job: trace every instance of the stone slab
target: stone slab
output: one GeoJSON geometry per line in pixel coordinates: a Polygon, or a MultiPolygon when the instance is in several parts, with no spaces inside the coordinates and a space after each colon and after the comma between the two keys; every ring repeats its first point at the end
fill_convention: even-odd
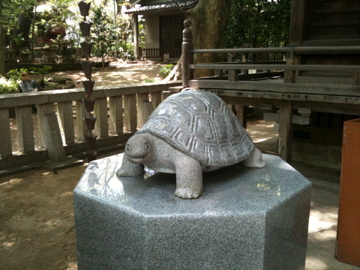
{"type": "Polygon", "coordinates": [[[261,169],[245,168],[239,164],[216,171],[204,174],[204,193],[199,199],[186,200],[175,197],[175,175],[165,174],[156,174],[148,178],[138,177],[126,177],[118,178],[115,173],[121,164],[122,154],[94,161],[89,164],[74,192],[74,200],[78,265],[78,269],[267,269],[303,269],[305,264],[308,222],[310,207],[311,183],[293,168],[277,156],[264,155],[267,166],[261,169]]]}

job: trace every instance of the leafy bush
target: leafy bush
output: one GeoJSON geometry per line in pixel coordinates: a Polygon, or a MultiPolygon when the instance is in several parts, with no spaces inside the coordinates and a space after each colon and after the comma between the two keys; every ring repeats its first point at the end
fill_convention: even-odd
{"type": "Polygon", "coordinates": [[[172,69],[173,66],[174,65],[171,64],[162,66],[161,67],[159,71],[159,75],[163,78],[166,78],[168,76],[172,69]]]}
{"type": "Polygon", "coordinates": [[[13,93],[17,92],[17,81],[15,80],[9,79],[3,78],[5,77],[0,77],[0,94],[13,93]]]}
{"type": "Polygon", "coordinates": [[[151,78],[147,78],[143,81],[145,81],[145,83],[154,83],[155,81],[155,79],[151,78]]]}
{"type": "Polygon", "coordinates": [[[21,74],[25,72],[28,72],[28,70],[24,68],[20,68],[22,69],[14,69],[9,71],[6,75],[6,77],[10,80],[17,82],[21,78],[21,74]]]}

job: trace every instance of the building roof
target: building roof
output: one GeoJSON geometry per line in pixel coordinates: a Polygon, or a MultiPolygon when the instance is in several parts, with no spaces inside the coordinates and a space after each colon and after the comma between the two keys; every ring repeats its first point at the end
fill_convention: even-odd
{"type": "MultiPolygon", "coordinates": [[[[171,1],[166,1],[169,3],[164,3],[152,5],[136,6],[126,11],[127,14],[145,14],[155,12],[163,11],[178,10],[179,8],[175,3],[171,1]]],[[[198,0],[187,0],[189,1],[184,1],[178,3],[181,8],[188,9],[192,8],[197,4],[198,0]]]]}

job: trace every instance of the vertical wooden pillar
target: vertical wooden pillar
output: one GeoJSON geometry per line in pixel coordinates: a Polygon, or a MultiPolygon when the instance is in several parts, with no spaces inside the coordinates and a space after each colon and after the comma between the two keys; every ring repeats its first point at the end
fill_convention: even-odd
{"type": "Polygon", "coordinates": [[[147,93],[140,93],[142,94],[137,94],[137,128],[140,129],[144,124],[151,113],[154,109],[153,105],[149,100],[149,94],[147,93]]]}
{"type": "Polygon", "coordinates": [[[280,109],[279,130],[279,134],[278,151],[279,155],[284,161],[291,162],[291,145],[292,131],[291,124],[292,110],[292,106],[291,101],[282,101],[280,105],[280,109]]]}
{"type": "Polygon", "coordinates": [[[162,99],[162,92],[153,92],[155,93],[150,93],[150,100],[152,103],[154,108],[158,108],[156,107],[161,103],[162,99]]]}
{"type": "Polygon", "coordinates": [[[55,113],[55,106],[52,104],[45,104],[41,105],[38,105],[39,134],[41,134],[41,143],[48,151],[48,155],[50,160],[55,162],[59,162],[65,160],[66,156],[62,141],[61,136],[58,119],[55,113]]]}
{"type": "Polygon", "coordinates": [[[18,138],[19,148],[18,150],[23,153],[34,151],[34,134],[33,130],[32,111],[32,106],[26,106],[22,107],[16,107],[15,109],[16,113],[17,133],[18,138]]]}
{"type": "Polygon", "coordinates": [[[134,14],[132,18],[133,22],[133,26],[134,40],[134,55],[135,59],[140,59],[141,55],[140,56],[139,39],[139,32],[138,19],[138,15],[134,14]]]}
{"type": "Polygon", "coordinates": [[[124,98],[124,123],[125,131],[128,132],[136,132],[137,128],[137,119],[136,100],[136,96],[135,94],[133,95],[125,95],[124,98]]]}
{"type": "Polygon", "coordinates": [[[244,128],[246,128],[247,122],[246,114],[247,110],[247,106],[242,105],[238,104],[236,104],[235,107],[236,115],[239,121],[244,128]]]}
{"type": "Polygon", "coordinates": [[[189,81],[191,77],[190,65],[192,61],[192,57],[191,52],[193,46],[192,41],[192,31],[190,28],[191,24],[192,24],[190,20],[188,19],[187,18],[184,22],[185,29],[183,31],[182,53],[182,87],[186,88],[187,87],[189,86],[189,81]]]}
{"type": "Polygon", "coordinates": [[[360,183],[359,179],[360,175],[360,119],[345,121],[344,125],[341,173],[340,194],[338,224],[337,235],[336,258],[342,262],[360,267],[360,216],[359,212],[360,206],[360,183]]]}
{"type": "Polygon", "coordinates": [[[12,153],[12,144],[10,127],[9,123],[9,110],[7,109],[0,109],[0,150],[1,158],[11,157],[12,153]]]}
{"type": "Polygon", "coordinates": [[[107,103],[107,98],[98,98],[100,99],[96,99],[94,111],[94,114],[96,118],[95,129],[97,134],[99,138],[103,138],[108,137],[108,122],[107,103]]]}
{"type": "Polygon", "coordinates": [[[110,133],[118,135],[123,133],[123,115],[122,100],[122,96],[117,96],[113,97],[110,97],[109,101],[110,113],[110,133]]]}
{"type": "Polygon", "coordinates": [[[85,135],[87,132],[87,130],[86,126],[84,122],[84,118],[86,114],[86,112],[84,104],[82,100],[77,100],[76,103],[76,121],[77,139],[79,141],[85,141],[85,135]]]}
{"type": "Polygon", "coordinates": [[[59,102],[57,105],[59,122],[60,124],[60,128],[62,135],[63,141],[68,145],[74,144],[75,143],[74,134],[74,124],[73,119],[72,102],[70,101],[68,102],[59,102]]]}

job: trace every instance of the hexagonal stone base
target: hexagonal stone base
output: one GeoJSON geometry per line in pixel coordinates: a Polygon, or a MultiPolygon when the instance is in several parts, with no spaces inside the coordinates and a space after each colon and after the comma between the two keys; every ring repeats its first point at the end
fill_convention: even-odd
{"type": "Polygon", "coordinates": [[[261,169],[245,168],[239,164],[216,171],[204,174],[204,194],[197,200],[186,200],[175,197],[175,175],[165,174],[157,174],[146,179],[142,177],[118,178],[115,173],[121,164],[122,155],[117,155],[91,162],[77,186],[74,193],[77,251],[79,269],[152,269],[157,270],[172,269],[300,269],[304,268],[306,251],[308,221],[310,206],[311,183],[289,165],[276,156],[264,155],[267,166],[261,169]]]}

